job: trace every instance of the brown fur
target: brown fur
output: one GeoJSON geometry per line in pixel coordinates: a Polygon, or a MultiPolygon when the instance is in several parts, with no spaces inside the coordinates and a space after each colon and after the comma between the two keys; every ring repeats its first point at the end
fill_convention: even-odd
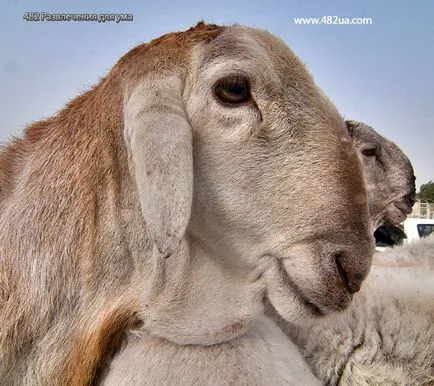
{"type": "MultiPolygon", "coordinates": [[[[179,50],[180,45],[186,48],[198,42],[212,39],[220,32],[221,27],[200,23],[186,32],[169,34],[137,47],[124,56],[98,84],[72,101],[54,117],[34,123],[25,130],[24,137],[15,139],[5,146],[0,154],[0,209],[4,213],[10,199],[21,194],[22,201],[12,217],[2,215],[2,259],[0,263],[0,363],[0,383],[14,382],[13,375],[18,359],[26,356],[29,346],[39,339],[41,331],[47,330],[58,313],[79,313],[78,319],[85,318],[89,306],[80,304],[81,293],[86,293],[90,301],[99,289],[100,279],[108,295],[120,287],[132,266],[120,261],[110,261],[109,257],[95,260],[95,256],[102,247],[102,229],[109,218],[118,223],[119,205],[129,207],[131,203],[121,203],[123,176],[128,176],[126,153],[122,144],[122,90],[150,71],[163,71],[176,63],[184,63],[186,50],[179,50]],[[38,288],[27,267],[9,254],[26,256],[31,242],[37,251],[50,245],[51,255],[40,255],[40,270],[45,271],[48,288],[38,288]],[[33,293],[39,297],[30,309],[19,298],[33,293]],[[166,62],[154,61],[154,57],[166,57],[166,62]],[[107,290],[111,284],[114,290],[107,290]]],[[[51,373],[41,376],[40,380],[43,384],[58,379],[59,384],[87,384],[99,367],[108,347],[114,344],[109,337],[117,337],[124,328],[137,322],[137,312],[121,307],[84,335],[77,324],[64,336],[66,348],[58,353],[51,373]],[[70,355],[61,352],[77,347],[70,355]]],[[[108,314],[107,308],[101,307],[100,314],[108,314]]],[[[117,233],[119,244],[126,244],[117,233]]]]}
{"type": "Polygon", "coordinates": [[[60,377],[67,385],[83,385],[96,378],[103,364],[102,358],[110,359],[109,355],[114,352],[120,345],[123,339],[126,331],[131,328],[137,328],[141,324],[135,309],[130,310],[122,304],[121,306],[104,315],[97,316],[99,319],[90,331],[79,331],[74,342],[74,349],[67,361],[64,372],[60,377]]]}

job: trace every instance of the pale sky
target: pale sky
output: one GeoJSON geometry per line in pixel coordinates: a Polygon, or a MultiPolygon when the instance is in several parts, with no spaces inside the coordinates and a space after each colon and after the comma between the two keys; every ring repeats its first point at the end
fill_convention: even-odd
{"type": "Polygon", "coordinates": [[[96,82],[125,53],[135,45],[168,32],[186,29],[200,20],[221,24],[237,23],[266,29],[282,38],[308,66],[318,84],[331,99],[346,118],[363,121],[394,141],[407,153],[415,168],[417,186],[434,178],[434,2],[429,0],[406,1],[376,0],[353,1],[343,0],[279,0],[163,1],[69,1],[41,0],[37,2],[20,0],[2,0],[0,4],[0,142],[18,133],[30,122],[52,115],[69,100],[96,82]],[[133,14],[133,22],[31,22],[23,19],[25,12],[121,14],[133,14]],[[319,17],[323,16],[354,17],[371,17],[372,25],[295,25],[293,17],[319,17]]]}

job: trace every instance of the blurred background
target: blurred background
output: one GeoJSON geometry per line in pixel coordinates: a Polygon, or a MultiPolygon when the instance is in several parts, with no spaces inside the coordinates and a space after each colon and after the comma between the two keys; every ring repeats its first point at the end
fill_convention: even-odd
{"type": "Polygon", "coordinates": [[[417,187],[434,179],[434,41],[434,2],[426,0],[410,1],[387,1],[367,0],[356,2],[344,0],[316,0],[256,1],[252,0],[188,1],[86,1],[82,0],[66,1],[43,0],[39,1],[3,0],[0,4],[0,142],[18,133],[30,122],[52,115],[70,99],[98,81],[123,54],[136,45],[168,32],[186,29],[200,20],[220,24],[238,23],[267,29],[282,38],[308,66],[318,84],[334,102],[345,118],[363,121],[394,141],[407,153],[415,168],[417,187]],[[115,14],[133,14],[133,21],[105,21],[25,21],[25,12],[115,14]],[[340,18],[371,18],[371,24],[351,25],[303,25],[295,23],[294,18],[320,18],[324,16],[336,16],[340,18]]]}

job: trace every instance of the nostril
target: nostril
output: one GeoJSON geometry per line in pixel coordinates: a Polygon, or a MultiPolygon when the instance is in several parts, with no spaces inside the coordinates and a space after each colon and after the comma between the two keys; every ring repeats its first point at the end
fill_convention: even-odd
{"type": "Polygon", "coordinates": [[[338,273],[343,283],[346,287],[349,293],[353,294],[359,291],[361,283],[363,279],[364,275],[359,272],[355,273],[352,278],[347,268],[345,270],[344,262],[346,259],[344,252],[339,252],[335,254],[335,261],[338,273]]]}
{"type": "Polygon", "coordinates": [[[343,256],[343,252],[339,252],[335,254],[335,261],[338,272],[341,279],[344,284],[348,289],[349,291],[349,282],[348,275],[344,268],[343,267],[341,261],[343,256]]]}
{"type": "Polygon", "coordinates": [[[415,193],[411,193],[413,194],[409,195],[408,199],[410,207],[414,207],[412,206],[414,205],[416,201],[416,197],[415,193]]]}
{"type": "Polygon", "coordinates": [[[407,213],[408,215],[411,211],[411,207],[412,208],[416,201],[415,198],[415,194],[414,193],[408,194],[402,198],[404,203],[408,208],[409,209],[405,212],[409,212],[407,213]]]}

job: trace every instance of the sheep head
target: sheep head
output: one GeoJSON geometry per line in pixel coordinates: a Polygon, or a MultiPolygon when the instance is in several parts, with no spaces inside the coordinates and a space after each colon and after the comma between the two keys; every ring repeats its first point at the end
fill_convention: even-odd
{"type": "Polygon", "coordinates": [[[365,190],[359,163],[342,118],[335,108],[317,87],[303,65],[284,43],[267,32],[238,26],[222,28],[213,39],[194,44],[182,65],[173,62],[174,67],[146,74],[129,88],[124,107],[126,137],[144,216],[158,250],[166,256],[176,252],[181,240],[194,240],[221,265],[250,278],[253,273],[264,283],[265,291],[276,309],[288,318],[343,309],[349,304],[352,294],[358,290],[369,269],[372,250],[365,190]]]}
{"type": "Polygon", "coordinates": [[[402,222],[412,210],[412,206],[415,202],[415,178],[412,165],[409,159],[396,144],[379,134],[371,127],[361,122],[353,121],[346,121],[348,131],[351,137],[362,164],[363,173],[367,190],[370,214],[374,229],[384,222],[395,224],[402,222]]]}

